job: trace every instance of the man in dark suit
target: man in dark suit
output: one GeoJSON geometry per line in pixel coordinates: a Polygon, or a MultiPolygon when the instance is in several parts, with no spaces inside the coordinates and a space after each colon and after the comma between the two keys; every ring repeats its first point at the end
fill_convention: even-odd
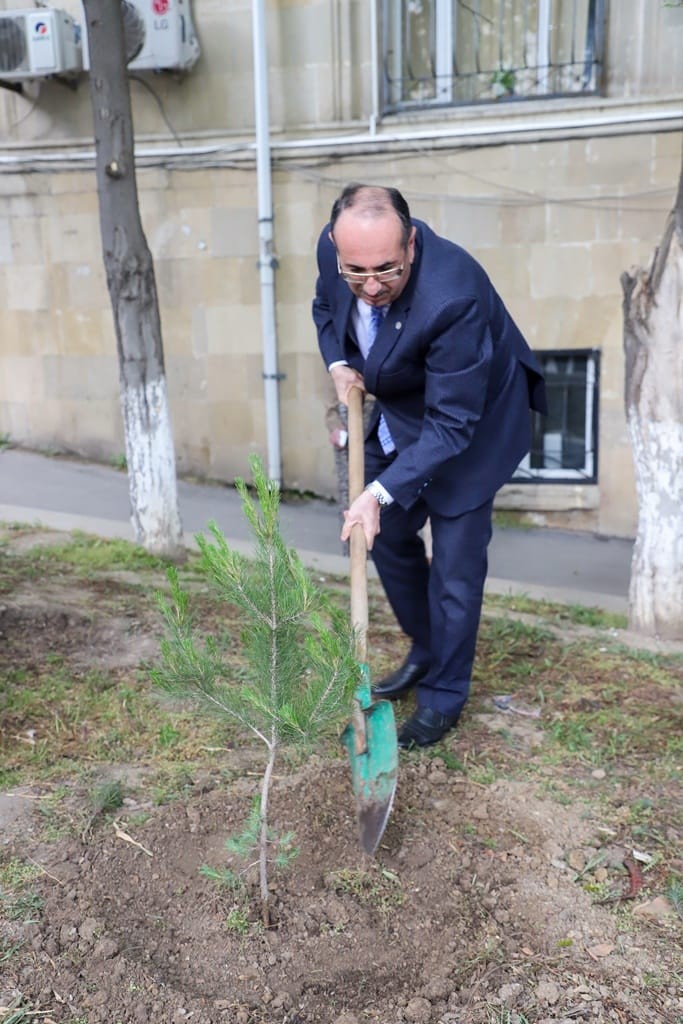
{"type": "Polygon", "coordinates": [[[468,696],[486,573],[494,495],[527,453],[530,442],[530,407],[545,413],[545,391],[540,367],[481,266],[464,249],[436,235],[425,223],[411,218],[406,201],[396,189],[353,184],[341,193],[318,243],[318,276],[313,311],[321,353],[343,404],[352,386],[360,386],[378,399],[365,438],[366,488],[345,513],[342,541],[348,539],[353,524],[361,524],[392,609],[412,644],[405,663],[373,689],[374,696],[395,699],[416,687],[417,708],[398,731],[400,747],[435,743],[456,723],[468,696]],[[418,532],[429,516],[433,551],[430,565],[418,532]]]}

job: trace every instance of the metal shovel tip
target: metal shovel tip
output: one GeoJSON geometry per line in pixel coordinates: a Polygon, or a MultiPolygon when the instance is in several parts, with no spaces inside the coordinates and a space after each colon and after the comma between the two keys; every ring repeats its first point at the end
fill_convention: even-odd
{"type": "Polygon", "coordinates": [[[388,798],[383,801],[373,801],[358,805],[357,813],[361,846],[365,854],[373,856],[384,833],[392,808],[396,786],[395,782],[388,798]]]}

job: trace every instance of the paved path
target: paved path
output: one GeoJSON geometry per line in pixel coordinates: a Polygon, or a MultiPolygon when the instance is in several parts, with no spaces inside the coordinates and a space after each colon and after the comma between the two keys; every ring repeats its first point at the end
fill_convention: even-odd
{"type": "MultiPolygon", "coordinates": [[[[587,605],[619,612],[626,611],[632,541],[548,528],[518,529],[496,529],[490,546],[488,590],[587,605]]],[[[124,473],[103,465],[9,448],[0,452],[0,520],[41,523],[55,529],[78,529],[104,536],[134,539],[129,520],[128,480],[124,473]]],[[[341,552],[339,511],[334,504],[319,500],[283,500],[281,507],[281,530],[287,543],[296,548],[305,564],[322,572],[346,574],[349,564],[341,552]]],[[[180,509],[187,544],[214,519],[235,549],[249,550],[249,529],[242,514],[240,499],[232,486],[179,482],[180,509]]]]}

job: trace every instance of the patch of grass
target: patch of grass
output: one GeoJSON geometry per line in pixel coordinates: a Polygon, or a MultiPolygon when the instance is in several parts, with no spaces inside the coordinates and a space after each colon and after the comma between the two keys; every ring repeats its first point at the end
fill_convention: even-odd
{"type": "Polygon", "coordinates": [[[342,869],[328,873],[325,880],[326,886],[340,896],[349,896],[361,904],[385,911],[402,904],[405,900],[399,877],[392,872],[376,864],[367,870],[359,869],[342,869]]]}
{"type": "Polygon", "coordinates": [[[0,914],[7,919],[14,921],[20,921],[25,924],[35,919],[42,908],[43,902],[41,898],[30,890],[30,886],[41,873],[40,869],[17,858],[10,858],[0,864],[0,914]]]}
{"type": "Polygon", "coordinates": [[[216,747],[219,733],[223,742],[223,730],[214,720],[197,721],[189,711],[177,713],[170,733],[165,711],[150,691],[149,685],[98,670],[75,674],[68,665],[55,660],[53,664],[45,663],[30,672],[20,667],[8,671],[6,688],[0,695],[0,711],[5,739],[0,742],[0,771],[16,785],[22,778],[44,779],[60,772],[65,779],[71,777],[84,759],[91,763],[128,763],[148,759],[151,750],[159,767],[179,761],[194,760],[202,746],[216,747]],[[159,743],[160,735],[167,741],[159,743]]]}
{"type": "Polygon", "coordinates": [[[101,817],[105,817],[118,809],[123,805],[124,791],[120,780],[109,780],[98,785],[90,794],[90,802],[92,810],[83,828],[82,837],[84,841],[95,822],[101,817]]]}
{"type": "Polygon", "coordinates": [[[82,573],[101,572],[111,570],[126,570],[135,571],[149,569],[165,569],[167,564],[164,560],[150,554],[136,544],[120,539],[104,539],[75,530],[65,543],[47,548],[36,547],[25,553],[25,557],[28,561],[43,562],[47,561],[52,562],[57,561],[74,567],[82,573]]]}
{"type": "Polygon", "coordinates": [[[543,621],[556,626],[570,624],[587,626],[598,629],[626,629],[628,625],[627,615],[611,612],[592,606],[587,606],[533,599],[525,595],[502,595],[487,593],[484,603],[484,609],[503,609],[522,614],[532,615],[543,621]]]}
{"type": "Polygon", "coordinates": [[[189,765],[178,764],[166,766],[163,770],[159,770],[152,786],[152,794],[155,805],[160,806],[182,797],[191,789],[193,782],[189,765]]]}
{"type": "Polygon", "coordinates": [[[465,765],[463,760],[447,749],[441,747],[438,749],[428,748],[425,752],[427,756],[430,760],[437,760],[443,763],[443,765],[448,771],[452,771],[460,773],[465,773],[465,765]]]}
{"type": "Polygon", "coordinates": [[[474,763],[468,766],[466,770],[466,775],[471,781],[483,786],[487,786],[493,784],[498,778],[500,774],[500,769],[490,760],[488,759],[479,763],[474,763]]]}
{"type": "Polygon", "coordinates": [[[527,513],[508,509],[495,509],[493,513],[493,521],[495,529],[522,529],[526,530],[534,528],[536,525],[527,513]]]}

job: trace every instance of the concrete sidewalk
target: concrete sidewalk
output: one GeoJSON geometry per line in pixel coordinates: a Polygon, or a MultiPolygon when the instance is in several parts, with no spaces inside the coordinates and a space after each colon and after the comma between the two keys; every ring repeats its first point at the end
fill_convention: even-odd
{"type": "MultiPolygon", "coordinates": [[[[496,529],[489,550],[488,592],[514,594],[597,607],[616,612],[626,612],[632,545],[631,541],[547,528],[519,529],[496,529]]],[[[8,448],[0,451],[0,521],[38,523],[57,530],[80,530],[102,536],[134,539],[129,519],[128,481],[125,473],[99,464],[8,448]]],[[[297,550],[305,565],[317,571],[344,575],[349,569],[339,541],[340,521],[337,505],[320,500],[286,499],[281,504],[281,530],[286,542],[297,550]]],[[[193,546],[195,533],[202,532],[213,518],[235,549],[250,551],[250,532],[242,514],[240,499],[232,486],[200,484],[179,481],[180,510],[188,546],[193,546]]]]}

